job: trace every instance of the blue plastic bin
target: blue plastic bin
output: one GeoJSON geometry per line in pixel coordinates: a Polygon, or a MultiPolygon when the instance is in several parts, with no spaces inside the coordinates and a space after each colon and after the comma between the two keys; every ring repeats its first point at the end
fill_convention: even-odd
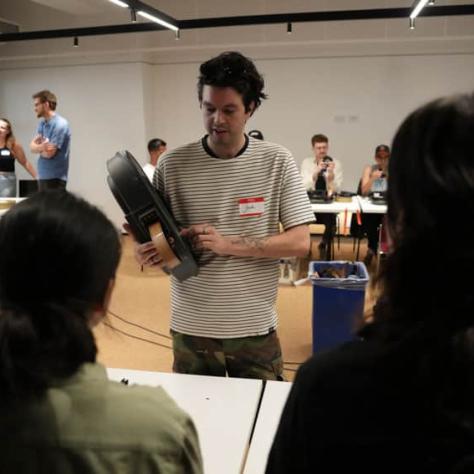
{"type": "Polygon", "coordinates": [[[369,278],[365,265],[361,262],[333,261],[312,261],[309,265],[309,274],[313,287],[313,305],[312,320],[313,342],[313,353],[322,351],[333,347],[339,344],[353,339],[354,335],[355,324],[363,315],[366,286],[369,278]],[[339,269],[344,267],[348,269],[349,278],[318,278],[312,277],[314,272],[320,273],[329,267],[339,269]]]}

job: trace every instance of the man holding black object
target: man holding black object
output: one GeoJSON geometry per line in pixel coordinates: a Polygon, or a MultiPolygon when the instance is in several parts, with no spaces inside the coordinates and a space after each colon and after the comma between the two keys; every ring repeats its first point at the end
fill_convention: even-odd
{"type": "MultiPolygon", "coordinates": [[[[198,84],[198,95],[207,134],[201,139],[171,151],[160,159],[154,177],[154,185],[165,199],[176,220],[183,229],[182,234],[192,242],[200,268],[199,275],[180,282],[171,276],[171,331],[173,338],[174,372],[267,379],[282,379],[282,361],[280,344],[276,334],[277,318],[275,308],[279,271],[279,258],[308,255],[310,239],[308,225],[313,219],[310,204],[291,154],[283,147],[247,136],[244,132],[246,122],[266,97],[263,92],[264,82],[252,61],[236,52],[226,52],[202,64],[198,84]]],[[[162,260],[153,244],[149,242],[136,247],[137,260],[143,265],[152,266],[160,265],[162,260]]]]}
{"type": "MultiPolygon", "coordinates": [[[[303,160],[301,167],[301,172],[304,184],[307,191],[317,191],[327,196],[331,196],[341,190],[343,176],[342,171],[342,165],[338,160],[334,160],[327,155],[329,146],[327,136],[321,134],[317,134],[312,137],[311,141],[314,158],[310,157],[303,160]]],[[[325,225],[325,230],[319,247],[320,259],[326,260],[331,256],[330,249],[331,243],[335,233],[336,223],[336,214],[330,213],[315,213],[316,223],[325,225]]]]}

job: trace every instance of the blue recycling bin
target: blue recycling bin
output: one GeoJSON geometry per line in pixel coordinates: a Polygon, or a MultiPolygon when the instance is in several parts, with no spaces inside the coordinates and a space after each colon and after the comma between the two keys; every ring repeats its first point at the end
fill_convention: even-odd
{"type": "Polygon", "coordinates": [[[309,265],[309,274],[313,287],[313,302],[312,321],[313,343],[313,353],[322,351],[333,347],[339,344],[353,339],[356,322],[363,318],[365,292],[369,277],[366,267],[362,262],[332,261],[312,261],[309,265]],[[314,278],[314,272],[321,273],[329,267],[346,270],[347,278],[314,278]]]}

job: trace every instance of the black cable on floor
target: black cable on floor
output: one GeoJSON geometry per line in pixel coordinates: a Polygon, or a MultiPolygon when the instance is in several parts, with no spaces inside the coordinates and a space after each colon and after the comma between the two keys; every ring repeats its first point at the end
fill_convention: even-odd
{"type": "MultiPolygon", "coordinates": [[[[146,342],[166,348],[172,350],[172,347],[153,341],[133,335],[127,332],[114,327],[111,324],[104,322],[104,325],[128,337],[132,338],[146,342]]],[[[125,323],[134,326],[151,333],[165,338],[171,340],[171,337],[140,325],[129,321],[119,316],[113,312],[108,309],[108,313],[125,323]]],[[[283,364],[286,365],[301,365],[303,362],[284,361],[283,364]]],[[[293,372],[297,372],[297,369],[287,368],[289,367],[284,367],[284,371],[285,370],[293,372]]]]}
{"type": "Polygon", "coordinates": [[[104,325],[110,328],[115,331],[120,333],[128,337],[146,342],[168,349],[172,350],[172,347],[153,341],[133,335],[131,334],[116,328],[110,324],[105,322],[103,322],[104,325]]]}
{"type": "Polygon", "coordinates": [[[150,333],[154,334],[167,339],[171,340],[172,338],[168,335],[152,330],[144,326],[142,326],[136,323],[134,323],[118,315],[110,310],[108,310],[108,313],[125,323],[139,328],[150,333]]]}

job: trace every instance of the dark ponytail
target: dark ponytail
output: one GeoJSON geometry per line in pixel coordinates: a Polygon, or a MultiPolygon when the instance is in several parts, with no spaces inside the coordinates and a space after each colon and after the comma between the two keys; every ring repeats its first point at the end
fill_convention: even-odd
{"type": "Polygon", "coordinates": [[[110,279],[114,277],[120,254],[118,234],[112,225],[99,210],[65,191],[41,192],[12,208],[0,221],[0,245],[3,250],[0,256],[0,400],[38,397],[52,384],[74,374],[84,362],[95,362],[97,350],[88,320],[95,307],[103,302],[110,279]]]}
{"type": "Polygon", "coordinates": [[[49,386],[56,381],[74,374],[83,362],[95,362],[96,348],[93,336],[84,319],[80,314],[74,313],[65,307],[60,308],[49,305],[30,313],[24,309],[16,308],[2,309],[0,316],[0,385],[2,389],[0,393],[0,398],[26,398],[38,396],[49,386]]]}

